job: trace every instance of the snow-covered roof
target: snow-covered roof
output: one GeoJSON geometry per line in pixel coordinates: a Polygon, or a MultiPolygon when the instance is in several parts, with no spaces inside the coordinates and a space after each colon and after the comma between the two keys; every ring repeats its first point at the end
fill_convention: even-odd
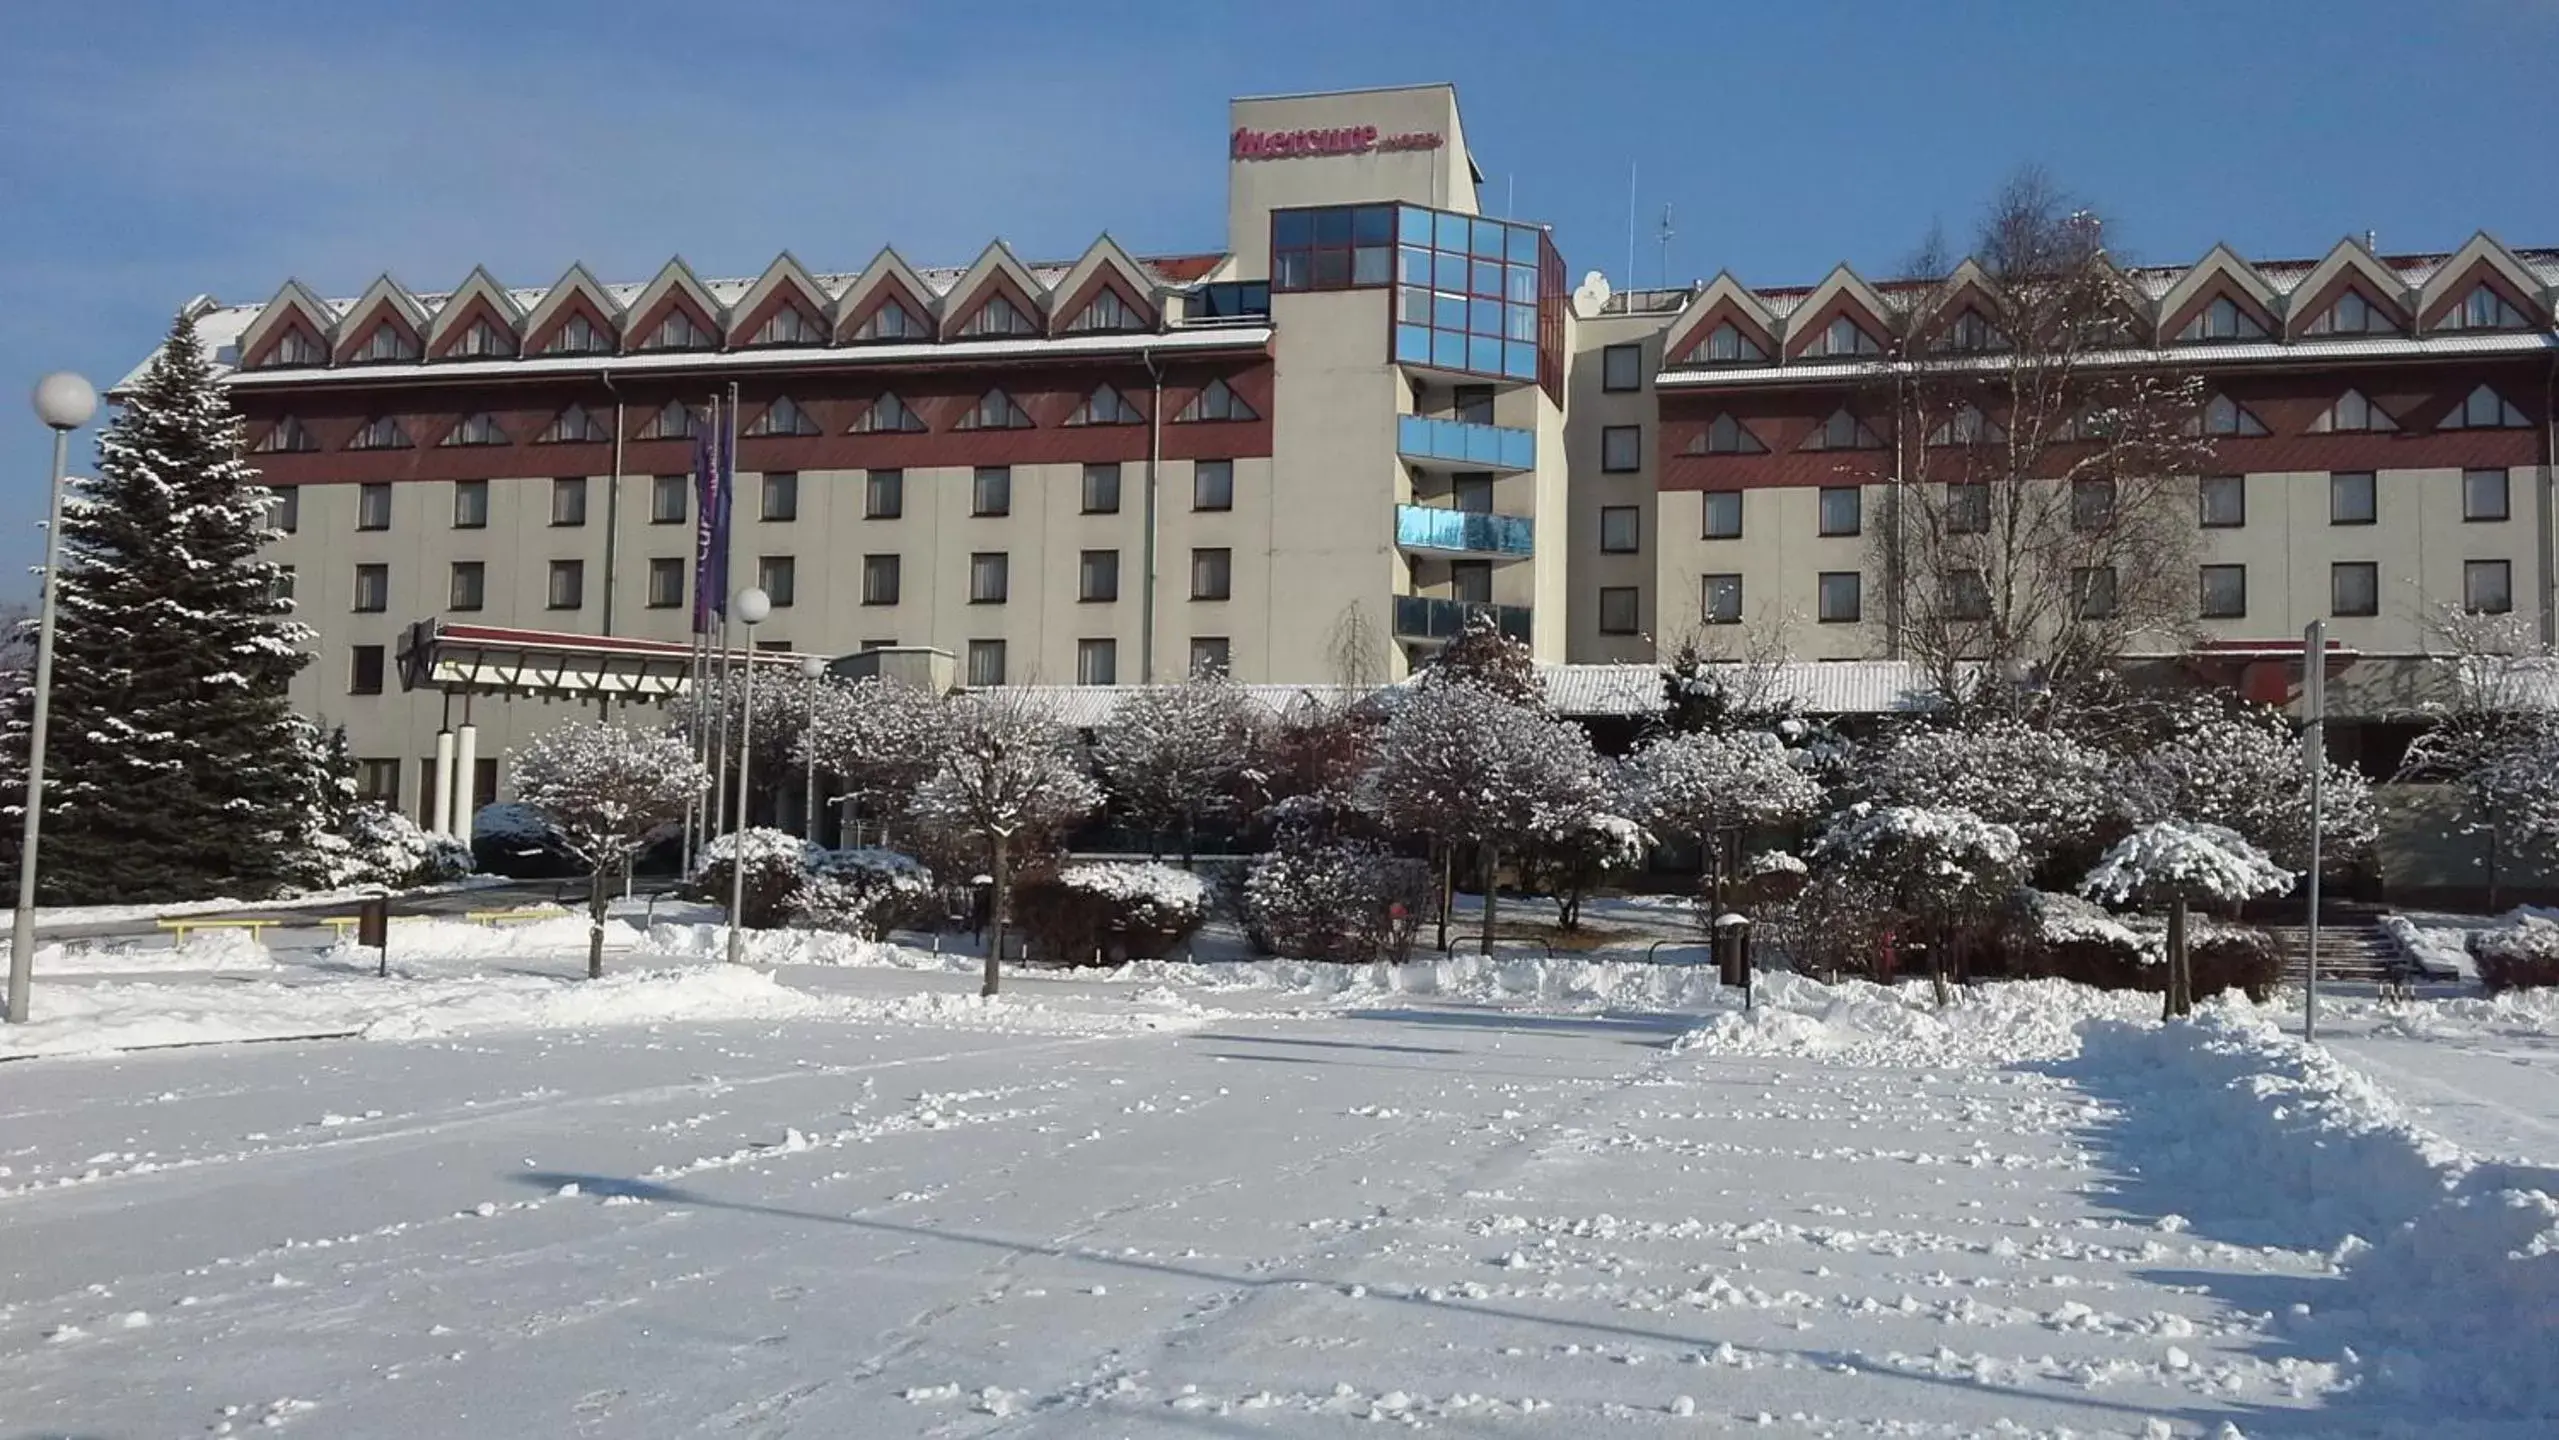
{"type": "MultiPolygon", "coordinates": [[[[2384,335],[2289,342],[2255,342],[2089,352],[2076,362],[2084,366],[2118,368],[2174,367],[2195,368],[2327,360],[2351,360],[2521,355],[2559,350],[2559,335],[2547,331],[2439,333],[2413,337],[2384,335]]],[[[1869,378],[1909,367],[1906,363],[1869,360],[1667,370],[1655,377],[1660,388],[1706,388],[1776,381],[1791,383],[1829,379],[1869,378]]],[[[1966,368],[1994,371],[2009,363],[1997,356],[1932,358],[1927,365],[1933,373],[1966,368]]]]}

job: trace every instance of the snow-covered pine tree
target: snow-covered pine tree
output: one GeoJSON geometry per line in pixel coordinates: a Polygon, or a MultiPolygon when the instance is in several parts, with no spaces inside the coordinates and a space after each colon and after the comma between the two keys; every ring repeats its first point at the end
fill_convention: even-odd
{"type": "MultiPolygon", "coordinates": [[[[261,559],[270,495],[240,456],[240,424],[184,314],[100,438],[98,472],[66,495],[39,895],[48,903],[142,902],[275,894],[313,873],[309,847],[326,822],[310,814],[321,751],[314,729],[289,709],[286,686],[308,658],[300,649],[309,632],[289,620],[276,566],[261,559]]],[[[11,696],[5,741],[13,802],[22,807],[32,690],[11,696]]]]}

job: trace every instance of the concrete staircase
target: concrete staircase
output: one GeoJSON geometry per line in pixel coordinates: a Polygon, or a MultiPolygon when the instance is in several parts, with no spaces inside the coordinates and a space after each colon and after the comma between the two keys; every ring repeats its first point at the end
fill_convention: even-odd
{"type": "MultiPolygon", "coordinates": [[[[2396,985],[2413,976],[2413,967],[2395,940],[2370,916],[2331,916],[2321,928],[2319,966],[2321,980],[2396,985]]],[[[2308,979],[2308,932],[2305,924],[2267,925],[2283,956],[2283,977],[2287,982],[2300,983],[2308,979]]]]}

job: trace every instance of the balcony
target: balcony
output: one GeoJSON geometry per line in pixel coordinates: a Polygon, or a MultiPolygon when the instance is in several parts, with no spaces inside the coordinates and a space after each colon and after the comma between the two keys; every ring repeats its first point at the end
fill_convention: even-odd
{"type": "Polygon", "coordinates": [[[1504,557],[1527,557],[1533,555],[1533,523],[1529,518],[1402,503],[1396,507],[1396,542],[1400,548],[1427,552],[1504,557]]]}
{"type": "Polygon", "coordinates": [[[1397,639],[1442,642],[1457,638],[1472,615],[1478,612],[1492,614],[1502,635],[1525,644],[1531,639],[1531,607],[1402,595],[1393,597],[1393,630],[1397,639]]]}
{"type": "Polygon", "coordinates": [[[1454,470],[1526,471],[1535,468],[1535,434],[1530,430],[1415,415],[1398,416],[1398,453],[1408,462],[1454,470]]]}

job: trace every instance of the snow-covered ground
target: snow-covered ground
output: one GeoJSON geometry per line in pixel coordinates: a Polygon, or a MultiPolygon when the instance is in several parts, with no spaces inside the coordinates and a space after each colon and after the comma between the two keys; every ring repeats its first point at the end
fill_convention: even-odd
{"type": "Polygon", "coordinates": [[[631,929],[601,984],[545,924],[481,946],[408,944],[404,979],[355,974],[354,955],[278,956],[267,973],[64,980],[40,988],[38,1026],[91,993],[244,997],[242,1016],[307,1006],[362,1038],[21,1060],[0,1071],[0,1435],[411,1434],[1170,1436],[1357,1433],[1378,1422],[1443,1434],[2549,1435],[2559,1406],[2545,1358],[2559,1297],[2549,1144],[2523,1119],[2441,1127],[2500,1166],[2408,1125],[2379,1056],[2408,1070],[2408,1110],[2429,1122],[2554,1081],[2559,1009],[2517,1002],[2332,1003],[2333,1051],[2306,1051],[2245,1009],[2162,1030],[2151,997],[2105,997],[2050,983],[1987,987],[1940,1015],[1924,992],[1771,978],[1748,1016],[1700,970],[1603,960],[1452,960],[1343,970],[1282,964],[1143,965],[1110,975],[1016,975],[996,1003],[975,998],[972,958],[766,936],[775,971],[724,969],[715,927],[631,929]]]}

